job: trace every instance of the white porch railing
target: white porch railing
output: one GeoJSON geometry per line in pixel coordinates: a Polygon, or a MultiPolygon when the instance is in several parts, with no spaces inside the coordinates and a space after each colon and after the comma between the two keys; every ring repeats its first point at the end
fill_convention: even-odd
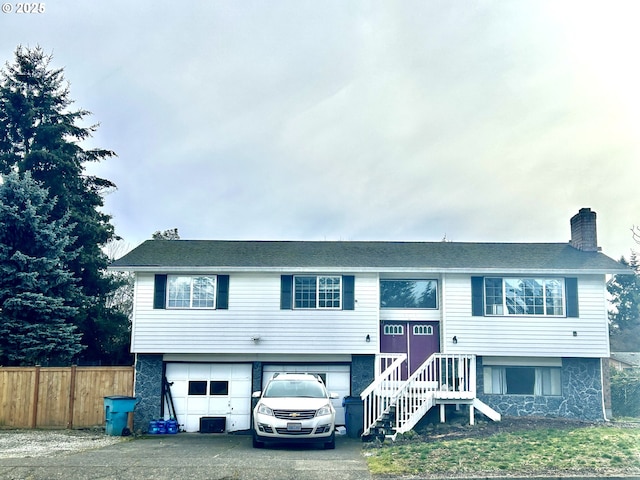
{"type": "Polygon", "coordinates": [[[370,435],[383,424],[389,425],[392,435],[385,431],[385,435],[394,437],[399,433],[404,433],[413,428],[429,409],[435,405],[437,400],[473,400],[476,396],[476,368],[475,355],[457,354],[450,355],[438,353],[431,355],[407,380],[402,380],[401,374],[406,355],[398,354],[392,358],[386,354],[382,354],[376,364],[386,362],[388,366],[361,395],[364,409],[364,435],[370,435]]]}
{"type": "Polygon", "coordinates": [[[407,359],[407,354],[380,354],[376,356],[374,381],[360,394],[363,401],[364,417],[363,432],[364,436],[370,435],[376,424],[389,410],[395,400],[395,389],[391,387],[402,383],[402,368],[407,359]]]}

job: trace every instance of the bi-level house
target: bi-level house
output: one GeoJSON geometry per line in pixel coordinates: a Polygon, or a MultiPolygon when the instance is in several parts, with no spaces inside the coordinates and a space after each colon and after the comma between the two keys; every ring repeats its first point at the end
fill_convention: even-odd
{"type": "MultiPolygon", "coordinates": [[[[202,417],[222,417],[225,431],[250,429],[251,392],[259,390],[275,371],[320,373],[330,390],[343,396],[360,397],[364,404],[362,433],[394,435],[409,429],[432,407],[439,407],[444,421],[444,406],[454,404],[468,410],[471,424],[477,411],[497,421],[501,415],[556,416],[592,420],[604,420],[602,359],[609,357],[606,288],[606,275],[628,272],[622,265],[601,253],[597,245],[596,214],[586,207],[571,219],[571,240],[567,243],[464,243],[448,242],[148,240],[112,264],[111,268],[135,273],[135,293],[131,349],[136,358],[136,428],[144,429],[151,419],[170,415],[164,389],[169,388],[177,419],[186,431],[199,431],[202,417]]],[[[338,425],[346,420],[341,400],[336,401],[338,425]]]]}

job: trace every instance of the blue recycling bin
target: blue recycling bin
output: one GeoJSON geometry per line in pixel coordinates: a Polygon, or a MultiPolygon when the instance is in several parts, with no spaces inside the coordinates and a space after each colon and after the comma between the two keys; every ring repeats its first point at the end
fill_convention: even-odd
{"type": "Polygon", "coordinates": [[[105,431],[107,435],[118,436],[124,436],[128,431],[127,425],[128,423],[128,416],[129,412],[133,412],[137,401],[136,397],[122,396],[108,396],[104,398],[104,403],[106,426],[105,431]]]}

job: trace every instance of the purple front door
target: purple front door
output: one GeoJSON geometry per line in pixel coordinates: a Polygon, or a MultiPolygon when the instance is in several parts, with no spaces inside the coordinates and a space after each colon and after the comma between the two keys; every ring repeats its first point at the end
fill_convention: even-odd
{"type": "Polygon", "coordinates": [[[382,321],[380,334],[381,342],[380,347],[381,353],[406,353],[408,358],[408,364],[403,372],[403,379],[413,373],[419,367],[434,353],[439,352],[439,322],[391,321],[382,321]]]}

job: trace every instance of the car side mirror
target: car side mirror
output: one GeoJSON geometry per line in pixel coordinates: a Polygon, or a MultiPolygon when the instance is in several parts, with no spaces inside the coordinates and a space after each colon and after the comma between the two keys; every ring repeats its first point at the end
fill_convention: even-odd
{"type": "Polygon", "coordinates": [[[330,399],[338,399],[340,398],[339,394],[335,393],[336,392],[331,392],[329,395],[330,399]]]}
{"type": "Polygon", "coordinates": [[[256,391],[252,393],[252,398],[260,398],[262,393],[261,391],[256,391]]]}

